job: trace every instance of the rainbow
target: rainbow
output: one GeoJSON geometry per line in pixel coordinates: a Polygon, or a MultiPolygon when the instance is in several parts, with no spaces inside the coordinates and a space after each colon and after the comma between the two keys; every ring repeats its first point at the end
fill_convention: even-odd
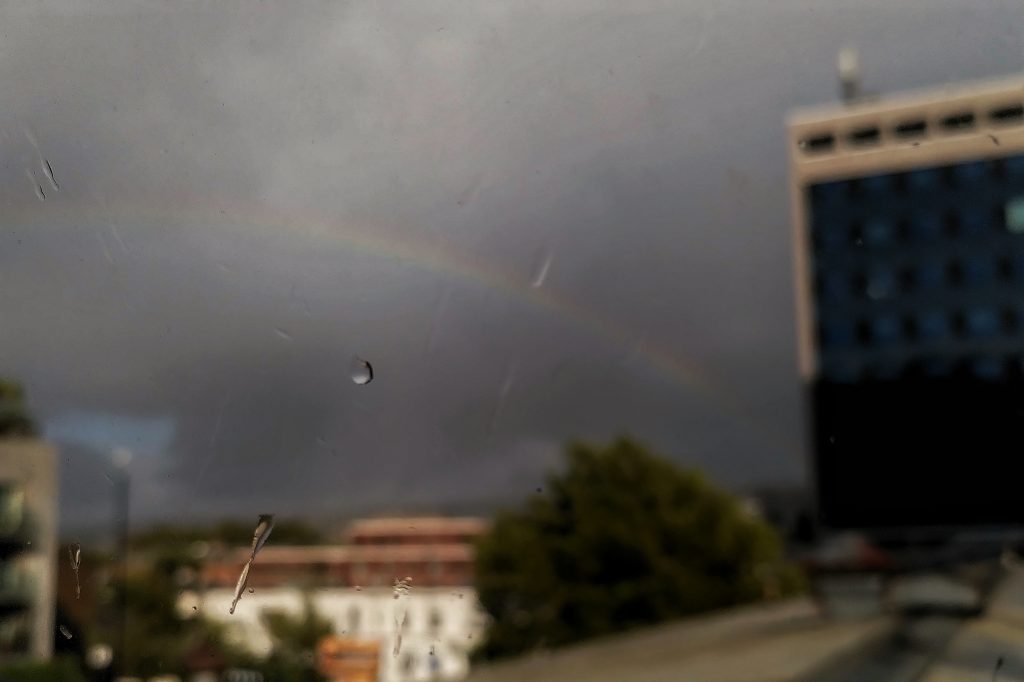
{"type": "Polygon", "coordinates": [[[65,224],[129,224],[138,226],[180,223],[204,225],[215,221],[230,229],[257,230],[279,235],[289,230],[299,230],[317,237],[340,241],[346,248],[366,255],[394,261],[423,271],[453,277],[476,286],[499,292],[532,308],[569,321],[587,333],[642,360],[657,374],[707,400],[734,417],[744,417],[741,403],[701,369],[696,362],[682,357],[665,346],[645,340],[639,342],[635,333],[594,309],[578,303],[543,285],[538,286],[522,275],[453,248],[447,243],[442,247],[427,240],[406,235],[388,236],[396,230],[330,220],[312,214],[286,215],[261,205],[258,211],[248,204],[243,206],[218,202],[199,206],[191,195],[176,204],[152,201],[151,197],[134,201],[119,201],[108,204],[100,199],[84,206],[77,201],[74,208],[59,201],[48,202],[42,211],[38,205],[14,218],[16,224],[52,224],[58,216],[65,224]]]}

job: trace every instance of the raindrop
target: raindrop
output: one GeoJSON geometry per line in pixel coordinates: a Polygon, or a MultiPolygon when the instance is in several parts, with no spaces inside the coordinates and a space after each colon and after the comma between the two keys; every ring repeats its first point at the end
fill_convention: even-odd
{"type": "Polygon", "coordinates": [[[67,639],[72,639],[73,635],[65,625],[61,624],[59,628],[60,633],[67,639]]]}
{"type": "Polygon", "coordinates": [[[199,610],[198,609],[198,607],[196,606],[192,606],[192,610],[195,611],[199,610]]]}
{"type": "Polygon", "coordinates": [[[364,385],[368,384],[373,380],[374,376],[372,365],[367,361],[357,356],[353,356],[350,366],[350,375],[353,382],[358,385],[364,385]]]}
{"type": "Polygon", "coordinates": [[[400,623],[397,616],[395,620],[395,641],[393,651],[393,657],[397,657],[400,653],[404,631],[407,625],[408,619],[408,613],[406,612],[403,616],[400,623]]]}
{"type": "Polygon", "coordinates": [[[998,674],[1004,663],[1004,659],[1002,656],[998,656],[995,666],[993,670],[992,678],[993,682],[996,682],[998,674]]]}
{"type": "Polygon", "coordinates": [[[232,603],[229,609],[229,614],[233,614],[238,603],[245,589],[249,572],[257,554],[264,545],[269,537],[274,525],[274,518],[272,514],[264,514],[259,516],[257,527],[255,529],[249,557],[242,570],[235,589],[232,603]]]}
{"type": "Polygon", "coordinates": [[[30,181],[34,189],[35,193],[37,197],[40,201],[45,201],[46,197],[41,186],[38,182],[33,174],[30,170],[26,169],[26,175],[30,181]]]}
{"type": "Polygon", "coordinates": [[[285,330],[281,328],[275,328],[274,330],[277,335],[281,338],[285,340],[292,341],[293,337],[285,330]]]}
{"type": "Polygon", "coordinates": [[[355,588],[356,591],[361,591],[362,589],[362,587],[358,585],[356,585],[355,588]]]}
{"type": "Polygon", "coordinates": [[[552,257],[550,253],[545,251],[542,258],[531,279],[531,286],[534,288],[539,288],[543,286],[546,279],[552,263],[552,257]]]}
{"type": "Polygon", "coordinates": [[[44,158],[40,158],[40,163],[42,171],[53,187],[55,191],[59,191],[59,186],[54,176],[50,163],[44,158]]]}
{"type": "Polygon", "coordinates": [[[68,549],[70,564],[75,576],[76,599],[80,599],[81,592],[79,571],[81,563],[81,547],[79,543],[74,543],[68,546],[68,549]]]}
{"type": "Polygon", "coordinates": [[[412,578],[407,576],[403,579],[397,579],[394,581],[393,594],[393,598],[397,600],[401,597],[407,596],[411,589],[412,578]]]}
{"type": "Polygon", "coordinates": [[[249,586],[248,591],[250,594],[254,594],[254,588],[249,586]]]}

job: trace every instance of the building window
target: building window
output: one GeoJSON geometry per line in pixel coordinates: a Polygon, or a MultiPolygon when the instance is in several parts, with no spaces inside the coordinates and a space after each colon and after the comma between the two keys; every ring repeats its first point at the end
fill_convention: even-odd
{"type": "Polygon", "coordinates": [[[353,605],[349,608],[347,617],[348,625],[347,629],[350,635],[358,635],[361,623],[361,612],[359,608],[353,605]]]}
{"type": "Polygon", "coordinates": [[[429,632],[431,637],[436,637],[440,632],[443,620],[441,612],[437,607],[433,607],[430,611],[428,619],[428,624],[429,632]]]}

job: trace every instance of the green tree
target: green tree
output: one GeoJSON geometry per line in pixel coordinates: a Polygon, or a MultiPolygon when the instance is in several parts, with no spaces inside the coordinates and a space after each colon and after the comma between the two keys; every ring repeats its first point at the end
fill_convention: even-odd
{"type": "Polygon", "coordinates": [[[132,676],[148,677],[163,674],[175,674],[183,677],[188,674],[187,661],[189,654],[201,645],[214,649],[230,663],[244,666],[254,662],[254,657],[227,641],[225,626],[197,615],[190,618],[184,618],[177,608],[177,580],[181,570],[197,570],[198,562],[185,546],[169,546],[150,556],[145,569],[131,572],[127,577],[119,576],[112,581],[113,593],[111,602],[120,611],[95,628],[94,636],[102,640],[116,643],[115,666],[132,676]],[[125,648],[120,648],[121,618],[124,618],[125,648]]]}
{"type": "Polygon", "coordinates": [[[36,434],[36,428],[25,403],[25,394],[22,386],[18,382],[0,378],[0,437],[29,437],[36,434]]]}
{"type": "Polygon", "coordinates": [[[800,585],[797,572],[782,562],[781,543],[771,527],[744,512],[737,500],[693,471],[682,470],[626,438],[604,448],[578,443],[568,446],[566,471],[550,477],[544,493],[532,497],[521,510],[499,513],[490,531],[477,543],[476,578],[481,603],[491,617],[487,637],[477,657],[494,658],[513,655],[541,646],[557,646],[646,624],[748,602],[772,594],[790,593],[800,585]],[[764,582],[771,575],[770,588],[764,582]]]}
{"type": "MultiPolygon", "coordinates": [[[[182,674],[184,654],[187,648],[191,625],[178,614],[175,601],[177,594],[175,573],[178,568],[185,565],[187,560],[181,552],[168,551],[154,558],[147,570],[120,577],[114,581],[116,597],[113,603],[126,610],[119,616],[125,619],[126,650],[117,652],[118,660],[127,674],[146,676],[171,673],[182,674]]],[[[120,643],[115,634],[113,641],[120,643]]]]}
{"type": "Polygon", "coordinates": [[[42,662],[38,661],[24,661],[7,663],[0,665],[0,678],[6,682],[85,682],[85,677],[74,660],[70,658],[55,658],[54,660],[42,662]]]}
{"type": "Polygon", "coordinates": [[[273,643],[272,653],[265,662],[258,666],[267,679],[286,679],[301,682],[319,682],[324,679],[315,671],[315,653],[318,642],[324,637],[333,633],[331,621],[323,617],[315,610],[310,597],[305,595],[302,613],[294,615],[282,610],[273,609],[262,611],[260,618],[273,643]]]}

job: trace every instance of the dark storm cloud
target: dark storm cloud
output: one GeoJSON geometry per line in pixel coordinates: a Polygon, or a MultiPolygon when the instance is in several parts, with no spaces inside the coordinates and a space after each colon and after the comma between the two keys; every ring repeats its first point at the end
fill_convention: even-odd
{"type": "MultiPolygon", "coordinates": [[[[175,434],[166,451],[135,458],[136,504],[142,517],[263,511],[340,513],[348,509],[518,495],[532,488],[567,437],[605,438],[627,431],[733,485],[801,476],[782,116],[792,106],[833,99],[835,49],[849,43],[862,49],[867,87],[886,90],[1010,72],[1021,66],[1023,18],[1001,3],[752,3],[701,2],[431,3],[218,4],[215,9],[49,3],[4,12],[1,75],[6,87],[0,170],[0,371],[24,379],[42,420],[83,412],[172,420],[175,434]],[[346,377],[353,353],[373,361],[377,378],[358,387],[346,377]],[[529,283],[544,260],[550,301],[530,297],[529,283]],[[48,187],[43,164],[50,163],[61,190],[48,187]]],[[[67,446],[64,518],[104,501],[102,486],[83,475],[102,453],[67,446]]]]}

